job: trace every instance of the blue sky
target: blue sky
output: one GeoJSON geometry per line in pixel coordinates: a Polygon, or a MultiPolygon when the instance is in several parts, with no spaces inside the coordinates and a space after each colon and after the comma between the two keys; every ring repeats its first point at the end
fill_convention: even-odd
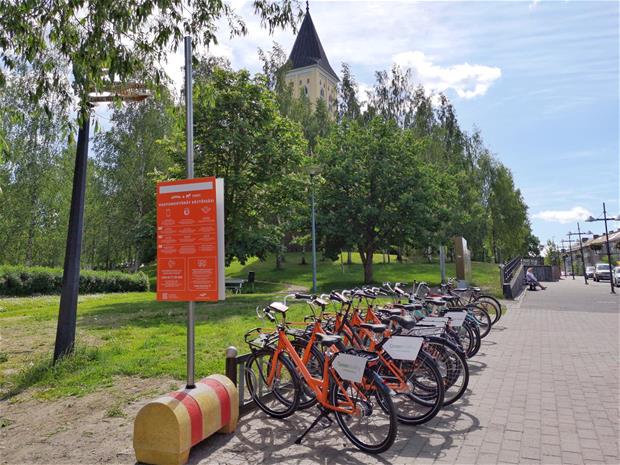
{"type": "MultiPolygon", "coordinates": [[[[611,215],[619,215],[619,2],[549,1],[541,0],[517,2],[310,2],[310,10],[325,51],[334,69],[339,70],[342,62],[348,62],[362,88],[372,85],[374,71],[389,68],[393,62],[412,67],[417,80],[432,89],[445,91],[454,104],[462,127],[466,129],[479,128],[487,145],[512,172],[528,206],[534,232],[543,242],[553,237],[560,241],[569,230],[576,230],[575,221],[589,214],[600,216],[604,200],[611,215]]],[[[289,53],[294,41],[293,31],[278,31],[270,37],[253,16],[250,4],[237,0],[232,4],[246,21],[249,32],[245,37],[222,41],[209,52],[229,57],[234,67],[258,71],[260,66],[256,52],[258,47],[268,49],[275,40],[289,53]]],[[[181,79],[182,56],[180,51],[169,60],[171,74],[177,81],[181,79]]],[[[588,225],[595,233],[602,229],[601,223],[588,225]]],[[[612,223],[615,230],[620,223],[612,223]]]]}

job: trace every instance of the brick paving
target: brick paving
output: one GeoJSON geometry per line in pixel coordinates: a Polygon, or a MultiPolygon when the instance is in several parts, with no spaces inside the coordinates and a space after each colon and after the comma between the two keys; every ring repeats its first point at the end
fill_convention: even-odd
{"type": "Polygon", "coordinates": [[[352,464],[484,464],[507,463],[580,464],[620,464],[618,440],[620,355],[619,330],[620,300],[609,293],[609,283],[594,283],[586,288],[582,281],[570,279],[550,284],[547,291],[527,292],[520,302],[509,303],[509,311],[484,340],[479,354],[470,361],[471,376],[467,395],[454,405],[447,408],[428,424],[417,427],[400,425],[398,439],[389,451],[379,456],[369,456],[358,451],[344,437],[336,424],[324,430],[316,429],[309,434],[301,446],[293,443],[313,418],[311,414],[299,414],[285,420],[272,419],[258,410],[243,417],[235,435],[216,436],[194,449],[190,458],[191,464],[352,464]]]}

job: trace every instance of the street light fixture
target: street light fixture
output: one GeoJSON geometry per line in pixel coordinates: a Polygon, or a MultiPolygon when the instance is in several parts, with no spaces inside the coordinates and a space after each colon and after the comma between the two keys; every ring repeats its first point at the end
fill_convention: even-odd
{"type": "Polygon", "coordinates": [[[603,202],[603,218],[594,218],[593,216],[589,216],[585,221],[588,222],[592,222],[603,221],[605,225],[606,244],[609,269],[610,273],[610,277],[611,293],[615,294],[613,274],[613,270],[611,260],[611,251],[609,243],[609,237],[608,230],[607,221],[620,221],[620,215],[612,218],[608,218],[607,215],[605,202],[603,202]]]}

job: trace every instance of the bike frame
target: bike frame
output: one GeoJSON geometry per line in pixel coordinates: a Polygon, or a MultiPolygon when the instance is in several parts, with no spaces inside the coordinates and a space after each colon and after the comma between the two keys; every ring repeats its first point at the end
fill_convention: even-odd
{"type": "MultiPolygon", "coordinates": [[[[312,376],[305,365],[304,361],[299,356],[287,336],[285,329],[280,327],[278,330],[278,343],[273,356],[270,371],[266,380],[269,386],[271,386],[278,371],[280,366],[278,359],[281,353],[286,353],[293,362],[295,367],[315,394],[318,402],[325,408],[329,410],[355,415],[360,413],[356,405],[347,393],[337,374],[330,364],[332,358],[328,356],[325,357],[323,368],[323,378],[319,379],[312,376]],[[344,403],[348,407],[341,407],[331,404],[328,399],[330,374],[337,384],[340,392],[346,399],[344,403]]],[[[363,393],[358,390],[359,394],[365,399],[367,398],[363,393]]],[[[306,364],[309,359],[308,354],[306,357],[306,364]]],[[[362,382],[365,388],[369,387],[362,382]]],[[[356,383],[351,383],[353,387],[356,383]]],[[[309,354],[309,346],[307,348],[309,354]]]]}

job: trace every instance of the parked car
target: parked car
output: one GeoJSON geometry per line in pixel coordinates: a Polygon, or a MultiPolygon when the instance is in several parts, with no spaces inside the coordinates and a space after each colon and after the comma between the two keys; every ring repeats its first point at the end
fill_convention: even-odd
{"type": "Polygon", "coordinates": [[[613,281],[615,286],[620,287],[620,266],[615,266],[612,271],[613,275],[613,281]]]}
{"type": "Polygon", "coordinates": [[[586,269],[586,277],[592,279],[594,279],[594,275],[596,268],[595,266],[587,266],[586,269]]]}
{"type": "Polygon", "coordinates": [[[610,280],[611,278],[610,273],[610,269],[609,264],[603,263],[598,263],[595,268],[594,279],[596,281],[606,280],[610,280]]]}

